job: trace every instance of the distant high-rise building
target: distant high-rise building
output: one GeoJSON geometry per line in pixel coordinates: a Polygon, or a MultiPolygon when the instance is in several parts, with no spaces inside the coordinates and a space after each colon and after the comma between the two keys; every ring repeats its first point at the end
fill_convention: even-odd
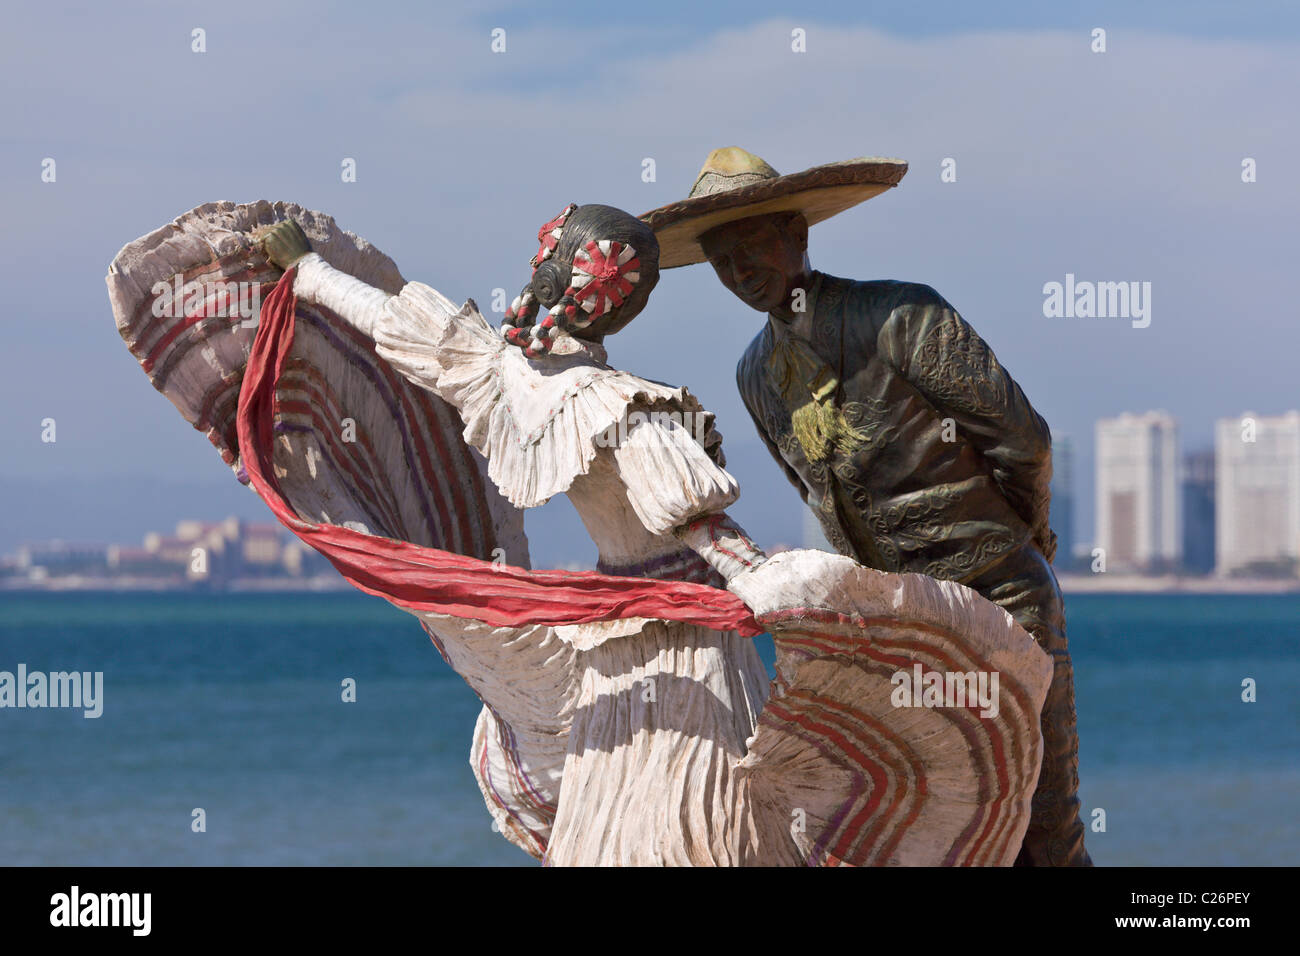
{"type": "Polygon", "coordinates": [[[1167,571],[1179,565],[1182,540],[1178,478],[1178,442],[1176,421],[1163,411],[1140,414],[1125,413],[1117,418],[1099,420],[1096,425],[1096,545],[1104,550],[1107,570],[1148,571],[1167,571]]]}
{"type": "Polygon", "coordinates": [[[1073,443],[1070,437],[1062,436],[1052,440],[1053,475],[1051,485],[1050,526],[1057,536],[1056,565],[1067,566],[1072,561],[1075,542],[1074,526],[1075,516],[1073,443]]]}
{"type": "Polygon", "coordinates": [[[1189,572],[1199,574],[1210,574],[1215,568],[1215,454],[1211,449],[1187,454],[1183,460],[1182,493],[1182,511],[1183,531],[1182,568],[1189,572]]]}
{"type": "Polygon", "coordinates": [[[1216,427],[1216,513],[1216,565],[1219,572],[1295,573],[1300,553],[1300,411],[1291,411],[1281,416],[1265,417],[1247,413],[1240,418],[1219,420],[1216,427]]]}

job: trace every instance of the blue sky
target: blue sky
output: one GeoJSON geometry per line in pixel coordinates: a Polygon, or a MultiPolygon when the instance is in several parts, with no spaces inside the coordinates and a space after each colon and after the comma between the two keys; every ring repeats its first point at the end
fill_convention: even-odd
{"type": "MultiPolygon", "coordinates": [[[[1100,416],[1163,407],[1182,421],[1185,449],[1209,445],[1214,418],[1297,407],[1297,308],[1289,280],[1296,248],[1300,4],[1108,3],[1070,5],[937,3],[488,5],[159,3],[12,6],[0,44],[0,199],[7,224],[0,249],[7,305],[0,341],[10,361],[0,383],[0,492],[12,503],[0,520],[0,550],[27,538],[132,538],[184,515],[267,514],[246,490],[232,485],[214,453],[150,387],[114,331],[102,276],[118,247],[206,200],[287,199],[325,211],[393,256],[407,277],[480,302],[523,285],[536,228],[569,201],[610,203],[638,213],[684,195],[708,151],[740,144],[785,172],[861,154],[904,157],[912,166],[901,187],[812,230],[814,266],[839,276],[917,280],[934,286],[982,333],[1057,433],[1075,438],[1080,538],[1091,537],[1092,424],[1100,416]],[[1070,273],[1082,280],[1152,282],[1152,325],[1140,330],[1119,319],[1045,319],[1042,286],[1070,273]],[[40,443],[40,420],[57,419],[58,443],[40,443]],[[340,182],[341,158],[357,159],[358,182],[340,182]],[[206,29],[208,53],[190,52],[192,28],[206,29]],[[42,158],[57,160],[57,182],[40,182],[42,158]],[[489,32],[506,29],[507,52],[492,54],[489,32]],[[1243,158],[1257,160],[1258,182],[1241,182],[1243,158]],[[957,182],[940,182],[942,160],[957,160],[957,182]],[[1107,30],[1107,52],[1090,51],[1093,28],[1107,30]],[[793,28],[806,30],[807,53],[790,51],[793,28]],[[655,182],[640,178],[645,157],[656,160],[655,182]]],[[[689,385],[717,414],[743,495],[734,512],[763,542],[795,541],[800,523],[798,500],[768,460],[735,393],[733,364],[763,320],[726,293],[705,266],[666,273],[645,314],[609,343],[611,362],[649,377],[689,385]]],[[[560,510],[534,533],[534,554],[562,558],[580,535],[560,510]]]]}
{"type": "Polygon", "coordinates": [[[928,37],[988,31],[1117,27],[1129,30],[1211,38],[1272,39],[1295,37],[1300,25],[1300,8],[1288,0],[1268,0],[1230,4],[1200,0],[1118,0],[1053,4],[1038,2],[996,2],[889,0],[796,3],[767,0],[708,3],[676,1],[625,5],[615,8],[600,0],[578,0],[560,5],[483,4],[475,22],[492,26],[507,11],[512,22],[532,27],[555,21],[555,6],[562,6],[564,22],[584,23],[614,17],[618,22],[656,30],[678,47],[688,45],[693,38],[744,23],[811,16],[820,23],[872,27],[907,37],[928,37]]]}

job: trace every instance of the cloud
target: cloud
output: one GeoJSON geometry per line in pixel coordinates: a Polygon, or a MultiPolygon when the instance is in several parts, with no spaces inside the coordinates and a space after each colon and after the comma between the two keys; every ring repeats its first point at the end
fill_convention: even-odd
{"type": "MultiPolygon", "coordinates": [[[[664,50],[664,34],[616,23],[580,33],[561,21],[508,29],[507,53],[492,55],[483,19],[435,19],[418,10],[376,17],[365,7],[92,8],[75,17],[46,13],[0,39],[7,87],[28,90],[4,104],[7,141],[0,187],[9,222],[0,249],[10,269],[5,345],[25,358],[0,385],[8,474],[36,474],[55,466],[31,425],[57,406],[82,436],[56,467],[94,472],[128,448],[135,468],[155,471],[217,467],[199,437],[162,423],[175,415],[146,385],[113,333],[102,273],[116,248],[192,206],[213,199],[286,198],[325,210],[396,257],[404,272],[461,299],[522,286],[536,227],[569,201],[602,201],[639,212],[683,196],[709,149],[734,143],[758,152],[784,172],[860,154],[900,155],[912,164],[902,187],[815,229],[812,249],[818,268],[858,278],[898,277],[932,283],[984,334],[1057,430],[1090,437],[1092,419],[1128,408],[1167,407],[1208,437],[1211,419],[1246,405],[1272,411],[1293,403],[1295,314],[1277,302],[1284,249],[1294,249],[1297,196],[1284,166],[1300,145],[1294,123],[1296,43],[1209,40],[1111,30],[1106,54],[1091,53],[1087,32],[990,32],[918,39],[804,19],[808,53],[790,51],[791,21],[777,19],[696,35],[688,46],[664,50]],[[1041,286],[1070,272],[1089,279],[1152,281],[1155,307],[1151,329],[1043,318],[1041,286]],[[1242,184],[1239,163],[1247,155],[1259,161],[1259,183],[1242,184]],[[59,160],[58,184],[38,181],[41,157],[59,160]],[[209,53],[189,52],[191,27],[207,28],[209,53]],[[357,159],[359,182],[339,182],[342,157],[357,159]],[[940,183],[939,162],[956,158],[958,182],[940,183]],[[656,181],[642,182],[643,159],[655,160],[656,181]]],[[[735,392],[732,365],[763,319],[727,295],[704,267],[668,273],[643,317],[609,345],[640,374],[690,385],[718,414],[729,444],[758,446],[735,392]]],[[[775,468],[754,464],[739,513],[760,525],[772,499],[797,507],[775,468]]]]}

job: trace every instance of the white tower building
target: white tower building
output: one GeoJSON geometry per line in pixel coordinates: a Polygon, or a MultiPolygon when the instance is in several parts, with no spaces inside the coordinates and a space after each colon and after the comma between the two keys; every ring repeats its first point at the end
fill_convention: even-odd
{"type": "Polygon", "coordinates": [[[1126,413],[1116,418],[1098,420],[1096,427],[1096,545],[1105,551],[1107,571],[1161,571],[1175,568],[1180,561],[1182,541],[1177,423],[1165,412],[1149,412],[1141,414],[1126,413]]]}
{"type": "Polygon", "coordinates": [[[1286,569],[1287,564],[1300,558],[1300,411],[1292,411],[1280,416],[1268,417],[1247,413],[1237,419],[1220,419],[1216,424],[1216,570],[1223,575],[1254,568],[1266,572],[1286,569]]]}

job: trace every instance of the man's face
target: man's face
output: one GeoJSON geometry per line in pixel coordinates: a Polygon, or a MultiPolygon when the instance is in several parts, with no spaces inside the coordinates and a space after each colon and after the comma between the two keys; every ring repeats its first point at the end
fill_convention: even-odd
{"type": "Polygon", "coordinates": [[[784,214],[770,214],[739,220],[716,227],[703,235],[700,242],[722,284],[745,303],[760,312],[770,312],[786,303],[791,290],[804,272],[804,255],[806,250],[807,228],[801,217],[784,214]]]}

